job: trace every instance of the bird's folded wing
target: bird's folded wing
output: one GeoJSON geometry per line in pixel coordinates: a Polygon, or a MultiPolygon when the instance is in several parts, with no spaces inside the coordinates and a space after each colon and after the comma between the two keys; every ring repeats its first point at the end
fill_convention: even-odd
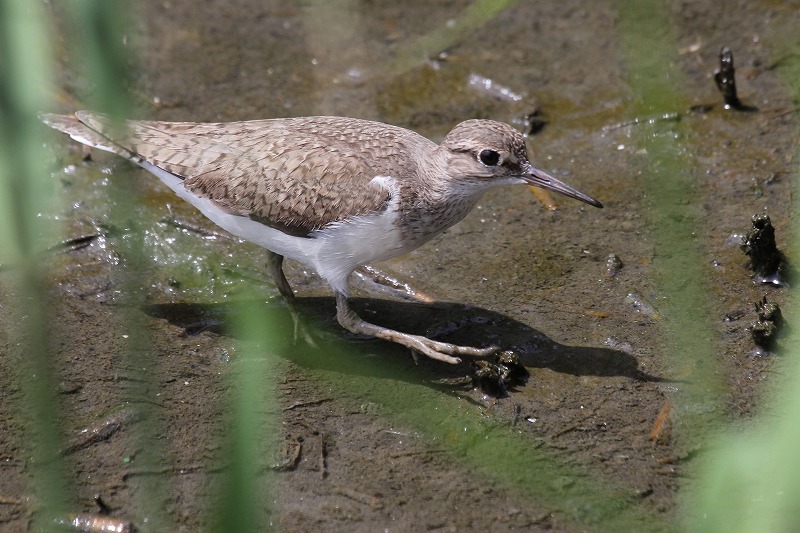
{"type": "Polygon", "coordinates": [[[226,212],[249,217],[293,235],[305,235],[330,223],[343,221],[350,217],[378,212],[385,208],[392,194],[377,181],[373,182],[376,172],[350,146],[316,138],[281,126],[279,121],[270,120],[227,123],[189,123],[142,121],[128,121],[121,127],[115,125],[103,114],[81,111],[74,116],[48,115],[45,122],[81,141],[135,161],[139,158],[183,179],[186,189],[199,196],[210,199],[226,212]]]}

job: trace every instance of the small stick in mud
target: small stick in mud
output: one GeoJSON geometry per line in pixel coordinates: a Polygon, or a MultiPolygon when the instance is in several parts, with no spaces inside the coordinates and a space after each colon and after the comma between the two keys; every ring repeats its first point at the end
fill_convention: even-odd
{"type": "Polygon", "coordinates": [[[122,409],[117,411],[93,426],[84,429],[78,435],[71,439],[67,447],[62,450],[62,455],[68,455],[110,438],[111,436],[124,427],[140,420],[140,414],[131,409],[122,409]]]}
{"type": "Polygon", "coordinates": [[[671,402],[666,399],[655,421],[650,433],[649,438],[653,443],[665,445],[669,443],[671,434],[670,414],[672,407],[671,402]]]}
{"type": "Polygon", "coordinates": [[[758,110],[754,107],[745,105],[738,99],[735,77],[735,72],[733,55],[729,47],[723,46],[719,53],[719,57],[720,67],[714,73],[714,79],[718,89],[722,93],[724,102],[725,109],[733,109],[741,111],[753,111],[758,110]]]}

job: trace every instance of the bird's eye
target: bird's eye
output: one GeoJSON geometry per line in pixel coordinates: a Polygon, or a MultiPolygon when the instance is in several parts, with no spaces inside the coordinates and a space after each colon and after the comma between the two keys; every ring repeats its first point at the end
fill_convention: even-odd
{"type": "Polygon", "coordinates": [[[500,154],[494,150],[488,149],[484,149],[479,153],[478,158],[481,163],[487,166],[496,166],[500,159],[500,154]]]}

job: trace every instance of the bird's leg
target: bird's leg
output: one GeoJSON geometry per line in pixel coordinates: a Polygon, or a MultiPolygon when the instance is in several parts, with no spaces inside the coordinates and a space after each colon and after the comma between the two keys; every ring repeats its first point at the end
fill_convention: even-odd
{"type": "Polygon", "coordinates": [[[389,292],[394,296],[398,296],[407,300],[412,300],[425,303],[432,303],[436,300],[430,296],[420,291],[384,272],[370,265],[362,265],[355,270],[355,273],[363,280],[378,288],[384,292],[389,292]]]}
{"type": "Polygon", "coordinates": [[[266,265],[269,270],[278,289],[281,294],[287,302],[287,304],[295,301],[295,295],[282,269],[284,257],[267,249],[267,260],[266,265]]]}
{"type": "Polygon", "coordinates": [[[371,336],[400,344],[433,359],[453,364],[461,363],[461,359],[452,355],[463,355],[480,357],[490,355],[498,351],[498,347],[481,348],[467,347],[436,341],[423,336],[409,334],[396,331],[367,322],[359,317],[355,312],[350,309],[346,295],[336,292],[337,310],[337,319],[340,325],[352,333],[371,336]]]}
{"type": "Polygon", "coordinates": [[[315,342],[310,334],[303,325],[301,319],[300,314],[295,305],[296,300],[294,292],[285,276],[282,267],[284,257],[267,249],[267,260],[266,265],[269,270],[278,289],[285,301],[293,319],[294,327],[294,336],[295,342],[301,335],[307,343],[312,346],[316,346],[315,342]]]}

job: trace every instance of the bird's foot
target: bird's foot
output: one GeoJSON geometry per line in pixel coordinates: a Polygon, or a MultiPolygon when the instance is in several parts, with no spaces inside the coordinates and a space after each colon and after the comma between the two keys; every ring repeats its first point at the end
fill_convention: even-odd
{"type": "Polygon", "coordinates": [[[461,363],[461,359],[455,356],[460,355],[474,357],[485,357],[499,352],[500,348],[496,346],[492,346],[485,348],[479,348],[457,345],[433,340],[423,336],[408,334],[386,329],[378,335],[376,337],[391,341],[405,346],[411,349],[416,358],[417,353],[424,355],[432,359],[452,364],[457,364],[461,363]]]}
{"type": "Polygon", "coordinates": [[[486,348],[467,347],[433,340],[423,336],[404,333],[370,323],[362,319],[350,309],[345,295],[337,292],[337,318],[341,326],[353,333],[361,335],[367,335],[406,346],[414,352],[424,355],[432,359],[452,364],[459,364],[461,360],[458,355],[477,357],[484,357],[499,352],[500,348],[493,346],[486,348]]]}

